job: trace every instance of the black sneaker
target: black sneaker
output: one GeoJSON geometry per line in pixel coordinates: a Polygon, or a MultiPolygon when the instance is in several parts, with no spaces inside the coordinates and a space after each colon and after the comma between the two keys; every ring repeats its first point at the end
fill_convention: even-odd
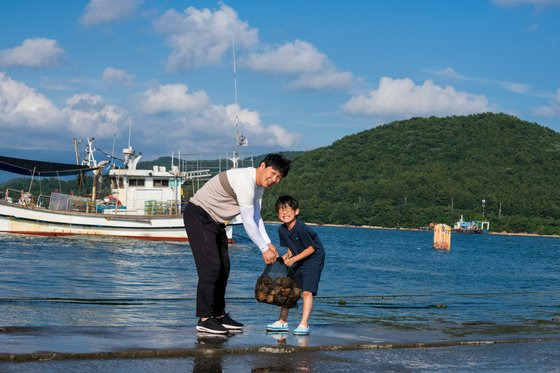
{"type": "Polygon", "coordinates": [[[216,320],[221,323],[221,325],[227,329],[232,330],[240,330],[242,329],[244,325],[243,324],[232,319],[229,315],[229,313],[226,313],[225,315],[221,317],[217,317],[216,320]]]}
{"type": "Polygon", "coordinates": [[[209,318],[204,321],[203,322],[200,318],[196,327],[197,331],[215,334],[224,334],[228,333],[228,329],[227,329],[218,321],[214,318],[209,318]]]}

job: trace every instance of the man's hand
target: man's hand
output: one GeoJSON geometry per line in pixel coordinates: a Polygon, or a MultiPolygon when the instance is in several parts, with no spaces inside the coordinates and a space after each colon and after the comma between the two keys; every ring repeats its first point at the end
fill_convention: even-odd
{"type": "Polygon", "coordinates": [[[266,264],[271,264],[275,262],[278,255],[277,251],[274,245],[270,243],[268,246],[269,247],[266,251],[262,253],[263,259],[266,264]]]}

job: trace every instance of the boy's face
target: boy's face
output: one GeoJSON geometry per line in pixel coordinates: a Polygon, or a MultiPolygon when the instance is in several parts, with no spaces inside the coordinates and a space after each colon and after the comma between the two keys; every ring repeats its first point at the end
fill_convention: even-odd
{"type": "Polygon", "coordinates": [[[256,184],[265,188],[267,188],[280,182],[282,178],[282,174],[271,166],[266,166],[264,162],[262,162],[257,169],[257,177],[256,184]]]}
{"type": "Polygon", "coordinates": [[[299,213],[299,208],[295,209],[296,210],[292,209],[289,205],[282,205],[277,212],[277,215],[280,221],[285,224],[289,226],[296,220],[297,216],[299,213]]]}

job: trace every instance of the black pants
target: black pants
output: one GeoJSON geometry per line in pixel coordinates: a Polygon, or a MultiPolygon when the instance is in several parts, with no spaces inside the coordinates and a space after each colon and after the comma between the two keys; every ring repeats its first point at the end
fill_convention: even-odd
{"type": "Polygon", "coordinates": [[[230,268],[230,263],[228,249],[228,242],[225,230],[225,225],[216,222],[201,208],[189,202],[185,208],[183,215],[183,219],[195,262],[198,276],[196,317],[214,317],[223,315],[225,311],[225,294],[230,268]]]}

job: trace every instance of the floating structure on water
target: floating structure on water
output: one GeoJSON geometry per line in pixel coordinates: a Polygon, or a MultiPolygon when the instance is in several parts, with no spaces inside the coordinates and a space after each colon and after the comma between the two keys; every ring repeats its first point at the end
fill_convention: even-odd
{"type": "Polygon", "coordinates": [[[437,249],[446,250],[450,250],[451,242],[451,227],[445,224],[437,224],[433,227],[434,235],[433,247],[437,249]]]}
{"type": "Polygon", "coordinates": [[[460,219],[456,222],[452,229],[453,232],[462,233],[466,233],[485,234],[489,232],[489,221],[464,221],[463,215],[461,215],[460,219]]]}

